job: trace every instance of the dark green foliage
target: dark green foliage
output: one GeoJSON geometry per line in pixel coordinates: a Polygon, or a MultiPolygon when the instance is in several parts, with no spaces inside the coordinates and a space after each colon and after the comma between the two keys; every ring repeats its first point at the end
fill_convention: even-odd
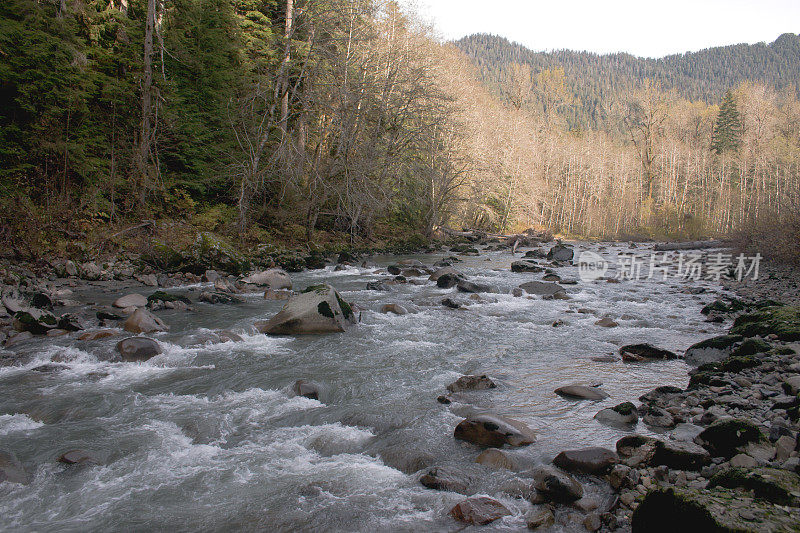
{"type": "Polygon", "coordinates": [[[718,153],[737,150],[741,141],[742,127],[742,120],[736,104],[735,97],[729,89],[726,93],[720,106],[719,113],[714,128],[711,145],[711,149],[718,153]]]}
{"type": "Polygon", "coordinates": [[[758,338],[750,338],[745,341],[733,351],[732,355],[737,356],[745,356],[768,352],[772,346],[767,342],[758,338]]]}
{"type": "Polygon", "coordinates": [[[354,314],[351,306],[347,302],[342,299],[340,295],[336,291],[335,295],[339,305],[342,310],[345,319],[350,319],[354,314]]]}

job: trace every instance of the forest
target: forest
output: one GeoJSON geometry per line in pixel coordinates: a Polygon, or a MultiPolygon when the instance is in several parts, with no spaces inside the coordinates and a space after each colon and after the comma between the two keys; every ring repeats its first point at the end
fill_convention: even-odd
{"type": "Polygon", "coordinates": [[[0,232],[15,257],[36,257],[46,251],[65,252],[74,241],[90,242],[146,220],[175,222],[174,240],[204,229],[245,245],[264,244],[378,246],[395,242],[423,243],[444,227],[510,232],[533,227],[571,236],[606,238],[696,238],[737,236],[743,244],[769,245],[790,258],[798,256],[800,192],[800,104],[798,100],[800,38],[786,33],[770,44],[729,46],[655,60],[572,52],[536,53],[494,36],[478,35],[444,43],[410,10],[385,0],[5,0],[0,6],[0,232]]]}

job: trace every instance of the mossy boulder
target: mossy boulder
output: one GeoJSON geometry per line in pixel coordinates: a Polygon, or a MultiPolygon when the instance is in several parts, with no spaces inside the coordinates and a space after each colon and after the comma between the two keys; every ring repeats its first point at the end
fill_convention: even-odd
{"type": "Polygon", "coordinates": [[[620,425],[635,424],[638,420],[638,415],[635,404],[629,402],[624,402],[613,407],[604,409],[598,412],[594,417],[598,422],[614,425],[620,425]]]}
{"type": "Polygon", "coordinates": [[[275,335],[318,334],[344,331],[347,325],[356,322],[352,307],[328,284],[310,286],[301,293],[291,297],[280,312],[274,316],[266,323],[258,327],[265,334],[275,335]]]}
{"type": "Polygon", "coordinates": [[[691,346],[686,350],[684,358],[687,364],[698,366],[712,362],[719,361],[729,356],[733,351],[735,344],[743,340],[742,335],[724,335],[703,340],[691,346]]]}
{"type": "Polygon", "coordinates": [[[774,333],[781,341],[795,341],[800,340],[800,306],[778,306],[763,308],[757,312],[737,317],[729,333],[741,335],[745,337],[766,336],[774,333]]]}
{"type": "Polygon", "coordinates": [[[201,276],[207,270],[214,270],[227,272],[236,275],[240,275],[251,268],[251,262],[231,245],[215,234],[208,232],[200,232],[188,251],[186,260],[181,269],[201,276]]]}
{"type": "Polygon", "coordinates": [[[717,473],[710,479],[707,488],[722,487],[730,489],[739,489],[750,491],[755,498],[765,500],[776,504],[797,506],[800,489],[800,477],[796,474],[789,471],[771,468],[761,468],[750,470],[739,468],[728,468],[717,473]]]}
{"type": "Polygon", "coordinates": [[[163,302],[172,302],[179,301],[187,304],[191,304],[191,300],[184,296],[172,294],[168,293],[164,291],[157,291],[147,297],[147,305],[151,306],[155,303],[160,301],[163,302]]]}
{"type": "Polygon", "coordinates": [[[34,334],[45,334],[50,330],[56,328],[58,324],[58,320],[56,316],[44,310],[30,308],[30,309],[19,311],[14,314],[14,318],[15,328],[21,331],[27,331],[34,334]]]}
{"type": "Polygon", "coordinates": [[[764,340],[759,338],[748,338],[742,342],[739,346],[734,349],[732,353],[733,356],[749,356],[751,355],[769,352],[772,347],[772,345],[764,340]]]}
{"type": "Polygon", "coordinates": [[[707,490],[666,488],[649,491],[632,516],[632,532],[637,533],[654,533],[679,531],[726,532],[770,532],[797,531],[797,518],[793,510],[773,504],[769,502],[748,497],[727,489],[719,488],[707,490]]]}
{"type": "Polygon", "coordinates": [[[745,356],[736,356],[730,357],[721,363],[720,369],[725,372],[732,372],[734,373],[739,372],[745,369],[756,367],[760,365],[760,361],[751,355],[745,356]]]}
{"type": "Polygon", "coordinates": [[[142,254],[142,261],[164,271],[173,271],[179,269],[185,260],[185,256],[169,244],[159,241],[152,241],[149,250],[142,254]]]}
{"type": "Polygon", "coordinates": [[[752,443],[760,442],[765,439],[759,428],[752,423],[746,420],[727,418],[713,423],[696,437],[695,442],[706,448],[715,458],[720,456],[730,458],[737,454],[739,449],[752,443]]]}
{"type": "Polygon", "coordinates": [[[703,307],[701,311],[702,314],[707,315],[713,312],[722,313],[730,313],[743,310],[747,307],[744,302],[734,298],[727,298],[725,299],[719,299],[703,307]]]}

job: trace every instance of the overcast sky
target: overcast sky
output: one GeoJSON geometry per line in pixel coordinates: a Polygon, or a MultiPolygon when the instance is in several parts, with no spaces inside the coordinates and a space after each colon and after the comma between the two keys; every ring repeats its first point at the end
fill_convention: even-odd
{"type": "Polygon", "coordinates": [[[534,50],[571,49],[605,53],[623,51],[640,56],[657,57],[716,46],[740,43],[772,42],[782,33],[800,31],[800,0],[671,0],[665,1],[637,0],[400,0],[408,4],[415,4],[419,13],[434,24],[445,39],[455,39],[474,33],[493,33],[518,42],[534,50]]]}

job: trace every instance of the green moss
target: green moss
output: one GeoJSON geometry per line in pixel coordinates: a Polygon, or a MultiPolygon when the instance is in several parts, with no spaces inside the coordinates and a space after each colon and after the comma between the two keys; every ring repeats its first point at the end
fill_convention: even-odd
{"type": "Polygon", "coordinates": [[[630,402],[625,402],[612,407],[611,409],[621,415],[625,416],[629,415],[634,412],[636,408],[634,404],[630,402]]]}
{"type": "Polygon", "coordinates": [[[745,309],[745,304],[740,300],[732,298],[728,298],[727,302],[721,299],[715,301],[705,306],[700,312],[705,315],[710,314],[713,310],[714,312],[729,313],[739,311],[745,309]]]}
{"type": "Polygon", "coordinates": [[[796,353],[795,350],[787,346],[783,347],[780,347],[773,350],[775,354],[780,355],[793,355],[796,353]]]}
{"type": "Polygon", "coordinates": [[[703,349],[710,348],[723,350],[730,347],[734,344],[743,340],[742,335],[723,335],[721,336],[713,337],[699,342],[691,346],[689,349],[703,349]]]}
{"type": "Polygon", "coordinates": [[[328,318],[333,318],[336,316],[327,301],[322,301],[317,306],[319,314],[328,318]]]}
{"type": "Polygon", "coordinates": [[[772,347],[768,342],[758,338],[748,338],[739,346],[733,351],[732,355],[737,356],[746,356],[755,354],[768,352],[772,347]]]}
{"type": "Polygon", "coordinates": [[[760,362],[749,354],[748,356],[737,356],[728,358],[722,362],[721,369],[726,372],[739,372],[742,370],[759,366],[760,362]]]}
{"type": "Polygon", "coordinates": [[[739,334],[747,337],[764,336],[775,334],[780,340],[789,341],[800,340],[800,306],[783,306],[781,307],[768,307],[754,313],[740,316],[735,320],[730,332],[734,334],[739,334]]]}
{"type": "Polygon", "coordinates": [[[764,437],[759,428],[755,425],[747,420],[735,419],[728,419],[715,422],[699,434],[698,438],[706,443],[706,448],[711,452],[713,456],[720,456],[729,458],[736,454],[739,448],[748,444],[763,441],[764,437]]]}
{"type": "Polygon", "coordinates": [[[341,297],[338,292],[335,292],[335,296],[345,318],[350,319],[354,314],[351,306],[345,301],[341,297]]]}
{"type": "Polygon", "coordinates": [[[330,285],[324,284],[319,284],[311,285],[305,288],[302,292],[303,294],[312,292],[316,292],[318,294],[323,294],[327,293],[330,289],[330,285]]]}

